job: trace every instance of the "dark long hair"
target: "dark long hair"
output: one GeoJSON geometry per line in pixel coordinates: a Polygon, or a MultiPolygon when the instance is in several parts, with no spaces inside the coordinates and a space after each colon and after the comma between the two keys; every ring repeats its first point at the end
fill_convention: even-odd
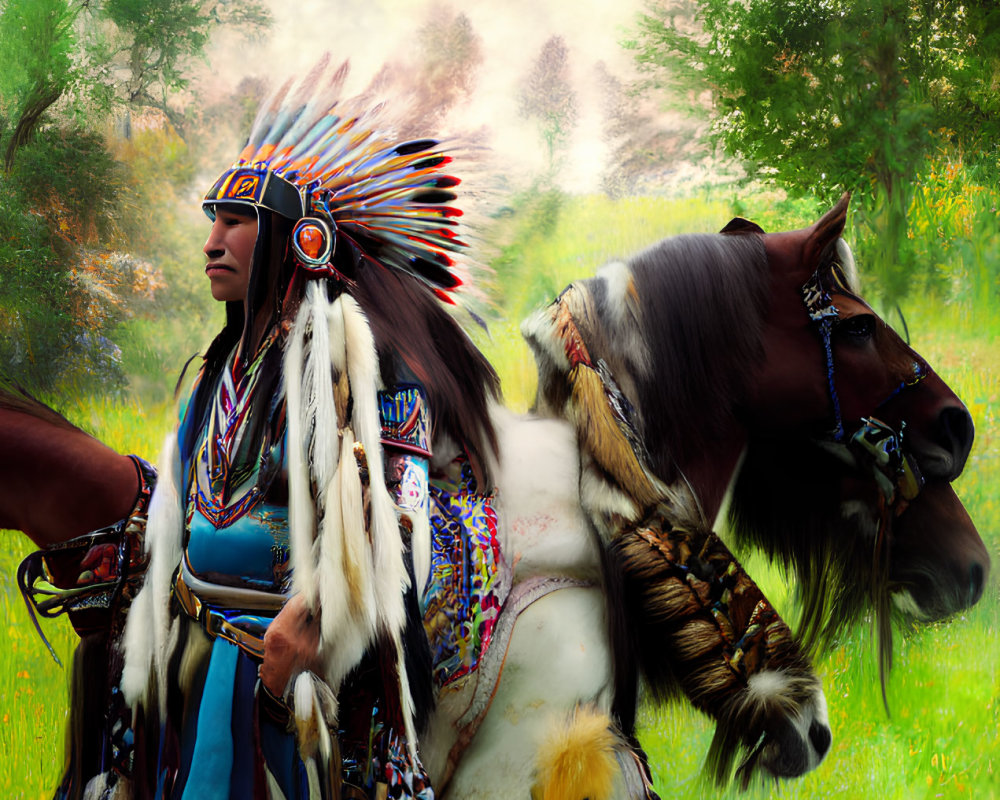
{"type": "MultiPolygon", "coordinates": [[[[262,331],[267,331],[283,318],[282,303],[292,276],[292,267],[287,256],[288,239],[291,223],[278,215],[258,209],[258,233],[252,258],[247,291],[247,301],[229,301],[225,303],[226,323],[206,350],[187,413],[191,422],[184,427],[185,437],[180,444],[183,459],[189,457],[197,443],[199,431],[203,428],[216,381],[234,348],[240,343],[241,367],[245,368],[254,357],[258,343],[253,339],[262,331]]],[[[280,391],[281,371],[281,348],[271,348],[262,364],[258,391],[261,397],[274,397],[280,391]]],[[[252,413],[248,441],[258,441],[266,426],[274,424],[270,414],[252,413]]]]}
{"type": "Polygon", "coordinates": [[[391,382],[404,379],[407,373],[414,376],[426,393],[435,436],[444,434],[465,449],[481,483],[480,489],[488,490],[490,483],[485,457],[497,451],[496,434],[488,415],[489,402],[500,398],[499,380],[494,370],[452,315],[448,313],[431,290],[414,277],[387,267],[354,251],[354,279],[348,290],[366,314],[374,334],[384,381],[391,382]]]}

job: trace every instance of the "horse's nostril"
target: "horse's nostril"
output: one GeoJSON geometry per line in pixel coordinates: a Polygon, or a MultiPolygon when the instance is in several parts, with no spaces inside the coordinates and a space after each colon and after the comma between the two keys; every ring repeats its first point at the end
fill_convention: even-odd
{"type": "Polygon", "coordinates": [[[955,460],[953,476],[957,476],[963,469],[974,440],[974,426],[970,413],[963,407],[959,408],[949,407],[942,411],[939,418],[942,432],[955,460]]]}
{"type": "Polygon", "coordinates": [[[981,597],[984,589],[984,571],[983,567],[980,563],[976,562],[970,567],[969,574],[969,598],[968,605],[971,606],[976,604],[981,597]]]}
{"type": "Polygon", "coordinates": [[[813,721],[809,729],[809,739],[819,758],[822,759],[829,748],[832,739],[830,729],[825,725],[821,724],[817,721],[813,721]]]}

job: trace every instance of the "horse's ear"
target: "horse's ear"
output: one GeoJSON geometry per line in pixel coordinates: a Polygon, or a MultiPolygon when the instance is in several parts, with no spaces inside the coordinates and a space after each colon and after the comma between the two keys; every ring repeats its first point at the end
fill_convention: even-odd
{"type": "Polygon", "coordinates": [[[850,193],[844,193],[836,205],[811,227],[803,249],[803,261],[814,268],[820,265],[826,254],[835,246],[835,242],[841,237],[846,223],[846,217],[850,199],[850,193]]]}
{"type": "Polygon", "coordinates": [[[764,234],[765,232],[760,226],[753,222],[740,217],[734,217],[719,233],[728,234],[740,234],[755,233],[764,234]]]}

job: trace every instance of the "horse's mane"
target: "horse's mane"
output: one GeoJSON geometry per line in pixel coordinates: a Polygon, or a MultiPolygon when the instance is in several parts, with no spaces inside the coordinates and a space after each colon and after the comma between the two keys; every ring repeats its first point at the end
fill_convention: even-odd
{"type": "Polygon", "coordinates": [[[627,263],[627,278],[610,267],[584,283],[589,286],[605,331],[602,356],[626,393],[634,399],[653,470],[668,483],[677,478],[675,464],[712,446],[731,420],[732,410],[746,393],[748,379],[761,356],[761,326],[768,300],[768,264],[762,240],[756,235],[687,235],[666,239],[633,256],[627,263]]]}
{"type": "Polygon", "coordinates": [[[833,641],[840,632],[859,620],[874,603],[882,672],[886,672],[891,655],[890,596],[886,573],[888,553],[879,553],[875,545],[874,521],[853,506],[844,506],[840,492],[843,475],[842,464],[814,443],[791,438],[751,440],[733,495],[729,517],[736,537],[757,546],[797,575],[796,585],[802,609],[798,632],[807,648],[821,647],[833,641]]]}
{"type": "Polygon", "coordinates": [[[0,378],[0,410],[5,410],[26,414],[57,427],[82,433],[87,434],[56,411],[31,395],[28,391],[16,383],[4,378],[0,378]]]}

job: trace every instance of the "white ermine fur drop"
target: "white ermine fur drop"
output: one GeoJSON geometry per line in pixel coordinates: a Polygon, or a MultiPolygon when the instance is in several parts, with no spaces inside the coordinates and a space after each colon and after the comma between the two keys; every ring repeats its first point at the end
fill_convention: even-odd
{"type": "MultiPolygon", "coordinates": [[[[143,586],[133,602],[127,618],[123,639],[125,658],[121,686],[126,702],[133,707],[146,703],[151,671],[156,674],[160,687],[165,686],[165,673],[171,647],[170,595],[174,571],[180,560],[183,529],[182,507],[177,488],[181,481],[179,456],[177,451],[176,434],[172,433],[166,437],[159,462],[162,466],[150,503],[144,550],[151,556],[143,586]]],[[[158,692],[161,718],[165,715],[166,694],[162,691],[158,692]]]]}
{"type": "Polygon", "coordinates": [[[385,485],[378,394],[381,385],[375,341],[367,319],[356,301],[345,293],[331,303],[322,284],[311,283],[293,328],[285,355],[289,467],[289,518],[294,590],[320,606],[320,652],[324,660],[324,677],[334,691],[381,631],[395,648],[408,741],[415,741],[401,636],[406,623],[404,596],[408,582],[395,506],[385,485]],[[335,385],[346,377],[351,399],[350,419],[338,419],[335,385]],[[354,445],[358,444],[367,463],[370,523],[366,526],[362,480],[354,445]]]}

